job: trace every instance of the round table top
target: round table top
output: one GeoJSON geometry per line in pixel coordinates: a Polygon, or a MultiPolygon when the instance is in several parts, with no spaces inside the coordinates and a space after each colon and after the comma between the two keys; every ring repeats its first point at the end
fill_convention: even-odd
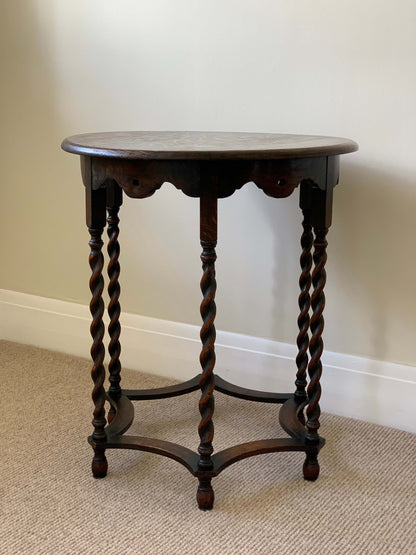
{"type": "Polygon", "coordinates": [[[62,143],[63,150],[80,155],[128,159],[186,160],[247,159],[272,159],[305,158],[338,155],[356,151],[359,145],[348,139],[332,137],[303,135],[255,133],[219,132],[161,131],[130,131],[128,132],[109,132],[84,134],[68,137],[62,143]]]}

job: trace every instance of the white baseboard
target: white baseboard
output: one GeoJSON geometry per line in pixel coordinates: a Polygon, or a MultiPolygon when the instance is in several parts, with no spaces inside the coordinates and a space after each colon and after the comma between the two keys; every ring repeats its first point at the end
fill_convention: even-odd
{"type": "MultiPolygon", "coordinates": [[[[409,431],[416,433],[415,403],[416,393],[416,368],[413,367],[326,351],[323,358],[324,370],[322,380],[323,392],[320,405],[324,411],[409,431]]],[[[0,338],[84,357],[89,357],[90,341],[89,328],[90,318],[88,306],[6,290],[0,290],[0,338]]],[[[200,349],[199,330],[196,326],[125,313],[122,317],[122,363],[125,367],[183,380],[193,377],[199,370],[199,355],[200,349]]],[[[218,331],[216,347],[218,374],[230,381],[246,387],[272,391],[291,392],[294,388],[296,346],[241,334],[218,331]]]]}

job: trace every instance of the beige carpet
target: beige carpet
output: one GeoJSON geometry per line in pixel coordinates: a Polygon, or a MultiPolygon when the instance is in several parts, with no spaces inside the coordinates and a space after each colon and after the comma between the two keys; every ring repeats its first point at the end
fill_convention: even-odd
{"type": "MultiPolygon", "coordinates": [[[[278,453],[254,457],[231,466],[213,481],[217,499],[212,512],[199,512],[195,502],[196,479],[178,463],[152,454],[133,451],[108,451],[109,475],[103,480],[92,479],[90,471],[91,449],[85,440],[91,429],[90,361],[16,344],[0,341],[1,416],[0,495],[0,553],[51,554],[125,554],[271,554],[416,554],[416,463],[416,435],[329,415],[322,415],[322,430],[328,444],[321,452],[321,476],[316,483],[307,483],[302,478],[303,453],[278,453]]],[[[193,448],[199,443],[196,431],[198,392],[184,397],[136,404],[136,418],[132,433],[171,439],[193,448]]],[[[215,449],[243,441],[274,436],[277,420],[277,406],[244,402],[217,394],[215,449]]],[[[161,386],[167,380],[131,371],[124,371],[124,385],[129,388],[161,386]]]]}

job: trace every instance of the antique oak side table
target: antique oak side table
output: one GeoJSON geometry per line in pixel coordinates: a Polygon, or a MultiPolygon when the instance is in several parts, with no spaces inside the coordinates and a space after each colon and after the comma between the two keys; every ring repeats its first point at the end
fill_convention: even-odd
{"type": "Polygon", "coordinates": [[[211,480],[229,465],[252,455],[282,451],[304,451],[306,456],[303,468],[304,479],[315,480],[319,475],[318,453],[325,440],[319,436],[321,356],[324,348],[322,343],[326,250],[326,237],[331,221],[333,189],[338,182],[340,155],[358,150],[356,143],[346,139],[327,137],[271,134],[178,132],[115,132],[78,135],[65,139],[61,145],[64,150],[81,156],[82,177],[86,191],[86,218],[90,236],[90,267],[91,313],[93,401],[93,432],[89,440],[94,452],[92,470],[94,477],[101,478],[107,474],[106,449],[138,449],[169,457],[184,465],[198,480],[197,501],[200,509],[212,509],[214,498],[211,480]],[[299,304],[297,369],[294,393],[270,393],[246,389],[214,376],[215,354],[215,269],[217,234],[217,200],[231,195],[248,182],[253,182],[270,197],[279,198],[287,197],[299,186],[303,223],[299,304]],[[200,233],[202,269],[201,287],[203,298],[200,310],[203,322],[201,330],[202,351],[200,355],[201,373],[185,383],[154,390],[129,390],[120,388],[120,336],[118,212],[122,202],[122,192],[133,198],[146,198],[152,194],[168,181],[188,196],[200,199],[200,233]],[[152,438],[124,435],[132,423],[134,412],[132,401],[159,399],[185,394],[201,388],[199,407],[201,417],[198,428],[200,444],[196,452],[174,443],[152,438]],[[213,454],[213,436],[214,390],[250,401],[282,404],[278,419],[287,437],[254,441],[234,446],[213,454]],[[104,284],[103,272],[102,236],[106,221],[108,234],[109,316],[109,390],[105,391],[103,302],[102,295],[104,284]],[[107,423],[105,413],[106,399],[110,404],[107,423]]]}

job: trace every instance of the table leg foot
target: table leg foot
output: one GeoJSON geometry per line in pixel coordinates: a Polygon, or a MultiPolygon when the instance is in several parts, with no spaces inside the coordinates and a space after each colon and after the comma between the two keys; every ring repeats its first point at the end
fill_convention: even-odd
{"type": "Polygon", "coordinates": [[[307,453],[305,461],[303,467],[303,471],[304,479],[310,481],[314,481],[318,478],[319,474],[320,468],[317,457],[317,452],[307,453]]]}
{"type": "Polygon", "coordinates": [[[214,498],[214,492],[211,483],[211,478],[205,479],[207,478],[199,478],[199,484],[196,497],[199,509],[204,510],[210,510],[213,508],[214,498]]]}
{"type": "Polygon", "coordinates": [[[107,474],[108,467],[108,463],[105,454],[105,449],[97,448],[94,451],[94,455],[91,467],[94,478],[104,478],[107,474]]]}

